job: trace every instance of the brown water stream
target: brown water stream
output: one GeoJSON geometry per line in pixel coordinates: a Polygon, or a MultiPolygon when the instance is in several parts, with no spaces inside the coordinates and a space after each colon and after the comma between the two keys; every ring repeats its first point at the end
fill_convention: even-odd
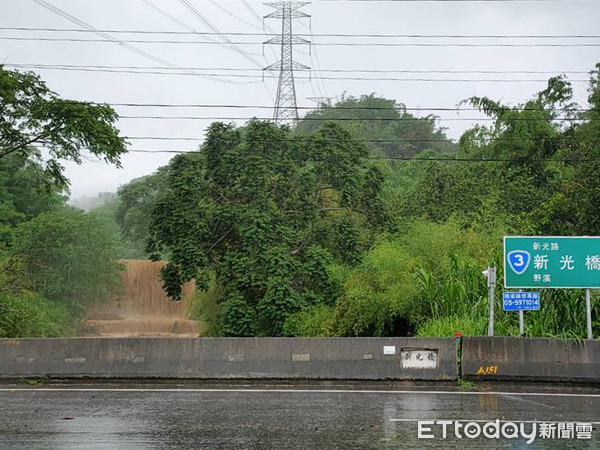
{"type": "Polygon", "coordinates": [[[159,271],[166,263],[143,260],[124,260],[126,268],[123,275],[124,296],[104,303],[97,303],[90,306],[85,320],[78,334],[86,336],[137,337],[198,337],[198,329],[196,321],[187,319],[187,310],[195,289],[193,281],[184,285],[184,291],[183,300],[177,302],[168,298],[162,288],[159,271]]]}

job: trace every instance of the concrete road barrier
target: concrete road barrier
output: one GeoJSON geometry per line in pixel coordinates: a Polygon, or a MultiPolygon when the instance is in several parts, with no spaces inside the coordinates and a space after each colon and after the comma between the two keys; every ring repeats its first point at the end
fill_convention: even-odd
{"type": "Polygon", "coordinates": [[[45,339],[0,339],[0,378],[39,377],[72,378],[88,377],[107,378],[183,378],[216,379],[236,378],[249,379],[314,379],[417,380],[457,380],[456,345],[453,339],[380,338],[110,338],[49,338],[45,339]]]}
{"type": "Polygon", "coordinates": [[[485,337],[467,337],[463,339],[461,364],[462,376],[469,379],[490,380],[570,381],[577,382],[589,382],[600,383],[600,341],[583,340],[584,341],[543,338],[485,337]]]}

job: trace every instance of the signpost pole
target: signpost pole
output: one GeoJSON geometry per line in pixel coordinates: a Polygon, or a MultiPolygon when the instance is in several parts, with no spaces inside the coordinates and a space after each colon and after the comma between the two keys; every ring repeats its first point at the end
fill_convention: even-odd
{"type": "Polygon", "coordinates": [[[519,334],[520,336],[524,335],[524,314],[523,310],[520,310],[518,311],[519,315],[519,334]]]}
{"type": "Polygon", "coordinates": [[[487,274],[488,279],[489,295],[489,315],[488,336],[494,337],[494,291],[496,278],[495,267],[488,267],[487,274]]]}
{"type": "Polygon", "coordinates": [[[592,331],[591,310],[591,292],[590,288],[585,290],[586,308],[587,330],[587,338],[589,339],[593,339],[592,331]]]}

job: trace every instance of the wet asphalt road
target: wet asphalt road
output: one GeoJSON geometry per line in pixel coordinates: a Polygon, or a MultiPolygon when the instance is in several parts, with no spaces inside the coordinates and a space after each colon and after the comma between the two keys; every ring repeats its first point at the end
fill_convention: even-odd
{"type": "Polygon", "coordinates": [[[112,385],[102,384],[26,386],[0,384],[0,448],[51,449],[192,449],[385,449],[408,448],[514,449],[525,448],[581,448],[600,449],[600,389],[589,388],[505,385],[476,386],[486,392],[460,391],[451,386],[439,387],[433,386],[423,387],[405,386],[390,388],[364,385],[308,386],[251,386],[167,385],[112,385]],[[412,419],[445,420],[501,420],[594,422],[591,441],[538,439],[528,447],[523,439],[499,440],[457,438],[421,440],[417,439],[417,423],[412,419]]]}

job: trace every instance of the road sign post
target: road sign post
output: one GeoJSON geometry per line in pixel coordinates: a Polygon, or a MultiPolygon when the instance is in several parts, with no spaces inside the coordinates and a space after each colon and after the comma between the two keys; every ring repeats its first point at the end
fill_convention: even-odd
{"type": "Polygon", "coordinates": [[[487,278],[487,282],[489,290],[489,317],[488,332],[488,336],[494,336],[494,295],[496,279],[496,267],[488,267],[486,271],[482,272],[487,278]]]}
{"type": "Polygon", "coordinates": [[[588,339],[593,339],[592,329],[591,312],[591,291],[590,289],[586,289],[585,295],[586,301],[586,313],[587,333],[588,339]]]}
{"type": "Polygon", "coordinates": [[[590,289],[600,288],[600,237],[575,237],[557,236],[519,237],[506,236],[504,240],[504,260],[505,288],[512,288],[581,289],[585,289],[587,335],[588,339],[592,339],[591,308],[591,294],[590,289]]]}
{"type": "Polygon", "coordinates": [[[523,310],[519,310],[519,334],[521,337],[524,333],[524,315],[523,310]]]}

